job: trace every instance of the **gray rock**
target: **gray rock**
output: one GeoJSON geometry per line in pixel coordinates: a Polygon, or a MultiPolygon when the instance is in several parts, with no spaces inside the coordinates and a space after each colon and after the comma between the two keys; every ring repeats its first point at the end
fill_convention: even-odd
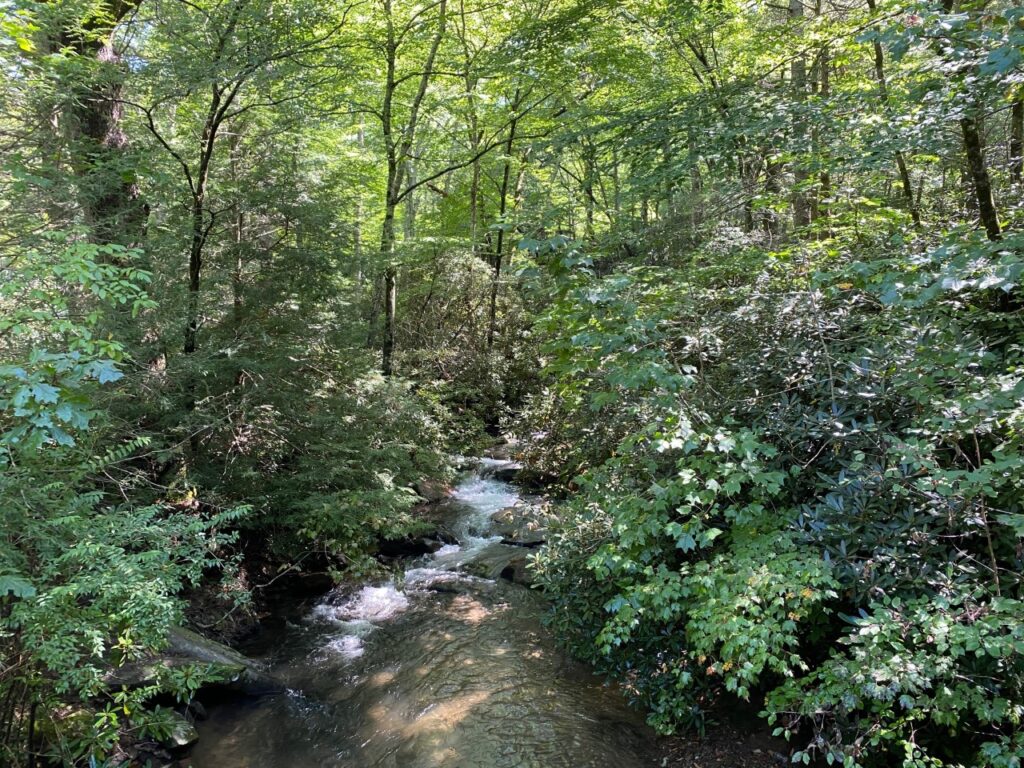
{"type": "Polygon", "coordinates": [[[513,453],[517,446],[517,441],[504,441],[493,446],[484,451],[484,456],[492,459],[508,461],[513,458],[513,453]]]}
{"type": "Polygon", "coordinates": [[[500,577],[509,581],[525,586],[529,586],[533,584],[532,574],[529,570],[526,557],[522,556],[511,560],[505,568],[501,572],[500,577]]]}
{"type": "Polygon", "coordinates": [[[451,489],[445,484],[435,480],[424,478],[413,485],[414,489],[418,495],[426,501],[432,503],[443,500],[451,495],[451,489]]]}
{"type": "Polygon", "coordinates": [[[168,669],[197,664],[211,664],[220,677],[219,684],[249,695],[264,695],[284,691],[282,685],[260,670],[256,663],[230,647],[204,637],[188,629],[179,627],[170,629],[167,649],[158,654],[109,670],[104,681],[109,685],[132,688],[146,686],[156,682],[161,672],[168,669]]]}
{"type": "Polygon", "coordinates": [[[538,546],[546,541],[546,533],[544,517],[543,513],[531,506],[514,506],[503,509],[491,516],[492,530],[496,535],[501,536],[504,543],[521,546],[538,546]]]}

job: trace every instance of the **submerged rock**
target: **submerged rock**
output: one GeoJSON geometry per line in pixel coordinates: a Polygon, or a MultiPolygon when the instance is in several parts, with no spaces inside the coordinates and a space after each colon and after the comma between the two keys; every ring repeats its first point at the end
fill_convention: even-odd
{"type": "Polygon", "coordinates": [[[171,715],[174,721],[173,726],[167,738],[163,741],[163,745],[169,749],[176,750],[186,749],[196,743],[199,738],[198,732],[193,724],[185,717],[175,712],[171,715]]]}

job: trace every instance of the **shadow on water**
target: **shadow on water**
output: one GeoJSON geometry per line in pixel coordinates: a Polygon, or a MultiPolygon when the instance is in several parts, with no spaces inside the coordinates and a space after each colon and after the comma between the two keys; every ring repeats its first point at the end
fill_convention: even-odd
{"type": "Polygon", "coordinates": [[[627,768],[657,765],[653,734],[615,692],[561,652],[539,621],[544,607],[538,595],[516,585],[469,574],[483,560],[490,572],[517,550],[488,535],[489,515],[520,500],[511,484],[475,474],[455,489],[460,510],[452,524],[459,543],[411,565],[399,579],[330,594],[301,620],[285,627],[265,659],[271,671],[289,687],[289,694],[259,700],[237,701],[214,709],[211,719],[199,725],[201,738],[190,759],[193,768],[249,768],[287,766],[430,768],[449,766],[464,768],[627,768]]]}

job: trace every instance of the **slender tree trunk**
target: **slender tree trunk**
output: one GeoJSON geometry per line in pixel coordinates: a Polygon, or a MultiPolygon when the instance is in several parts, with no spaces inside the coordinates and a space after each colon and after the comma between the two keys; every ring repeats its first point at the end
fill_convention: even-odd
{"type": "MultiPolygon", "coordinates": [[[[994,241],[1001,239],[1001,230],[991,180],[988,171],[984,153],[984,135],[980,110],[977,104],[972,104],[969,112],[960,119],[966,162],[966,170],[973,188],[973,201],[968,194],[969,207],[976,208],[981,223],[989,239],[994,241]]],[[[943,10],[947,13],[952,13],[956,6],[955,0],[943,0],[943,10]]]]}
{"type": "Polygon", "coordinates": [[[476,156],[484,136],[483,132],[480,128],[476,93],[479,79],[473,74],[474,55],[471,49],[470,36],[468,29],[465,1],[460,0],[457,27],[462,48],[464,72],[463,76],[468,113],[468,129],[470,154],[475,158],[471,165],[471,178],[469,196],[469,236],[472,249],[477,253],[479,224],[483,219],[482,197],[480,193],[480,187],[482,175],[482,158],[476,156]]]}
{"type": "MultiPolygon", "coordinates": [[[[415,239],[416,233],[417,199],[417,193],[415,190],[408,193],[405,198],[403,213],[403,241],[410,242],[415,239]]],[[[405,174],[408,184],[413,185],[416,183],[416,168],[415,163],[411,158],[405,161],[405,174]]]]}
{"type": "MultiPolygon", "coordinates": [[[[512,152],[515,139],[518,121],[514,116],[509,125],[509,132],[505,147],[505,155],[502,179],[499,196],[499,217],[500,225],[496,235],[491,288],[489,308],[487,342],[488,351],[492,350],[496,328],[496,310],[498,290],[500,281],[503,257],[504,236],[506,223],[505,218],[511,174],[512,152]]],[[[521,96],[521,90],[517,89],[514,96],[512,108],[514,114],[518,112],[521,96]]]]}
{"type": "MultiPolygon", "coordinates": [[[[236,199],[235,204],[234,229],[233,234],[234,243],[233,264],[231,274],[232,308],[232,316],[237,334],[241,327],[243,311],[243,280],[245,229],[245,212],[241,199],[236,199]]],[[[230,156],[230,166],[233,183],[236,189],[236,196],[241,190],[241,135],[239,130],[231,135],[230,156]]]]}
{"type": "MultiPolygon", "coordinates": [[[[817,191],[813,198],[813,202],[811,214],[812,221],[825,223],[818,230],[823,235],[831,234],[828,221],[830,216],[829,201],[831,194],[831,178],[827,158],[819,174],[819,182],[817,191]]],[[[831,95],[831,65],[830,50],[828,45],[824,45],[819,53],[818,62],[818,95],[823,102],[827,102],[831,95]]],[[[815,156],[821,156],[821,144],[820,129],[816,126],[813,130],[813,140],[815,147],[815,156]]]]}
{"type": "MultiPolygon", "coordinates": [[[[621,219],[622,209],[622,187],[620,175],[620,170],[619,157],[617,149],[613,147],[612,152],[612,173],[611,177],[613,190],[613,205],[615,220],[616,227],[621,219]]],[[[517,182],[517,197],[518,195],[518,187],[520,186],[517,182]]]]}
{"type": "Polygon", "coordinates": [[[757,179],[757,164],[754,159],[740,154],[737,161],[737,165],[740,177],[739,181],[743,192],[743,222],[744,230],[749,233],[754,231],[756,225],[755,220],[753,200],[756,193],[757,179]]]}
{"type": "MultiPolygon", "coordinates": [[[[397,204],[394,193],[389,190],[385,203],[385,208],[380,251],[384,261],[383,289],[382,293],[384,312],[384,325],[382,341],[382,372],[384,376],[391,376],[394,372],[395,329],[397,294],[397,266],[394,262],[395,240],[395,223],[397,204]]],[[[397,170],[389,170],[389,179],[396,177],[397,170]]]]}
{"type": "MultiPolygon", "coordinates": [[[[902,193],[907,209],[910,213],[915,226],[919,227],[922,223],[919,205],[915,201],[910,173],[904,152],[898,149],[893,153],[900,180],[902,193]]],[[[891,113],[888,86],[885,70],[884,52],[881,43],[876,37],[873,42],[874,66],[875,78],[878,85],[880,98],[887,114],[891,113]]],[[[867,0],[868,8],[874,13],[877,9],[876,0],[867,0]]]]}
{"type": "Polygon", "coordinates": [[[388,163],[388,172],[384,220],[382,228],[381,252],[384,263],[383,296],[385,318],[382,346],[382,374],[390,377],[394,372],[395,329],[397,294],[397,266],[394,262],[395,234],[395,213],[398,205],[416,190],[415,181],[406,187],[405,164],[412,158],[421,106],[434,72],[434,63],[446,30],[447,20],[447,0],[438,2],[438,25],[420,75],[417,89],[404,127],[399,130],[394,124],[393,105],[396,90],[399,84],[396,71],[399,42],[395,31],[391,0],[383,0],[387,24],[387,37],[385,45],[386,75],[381,116],[383,136],[388,163]]]}
{"type": "MultiPolygon", "coordinates": [[[[356,193],[356,204],[355,219],[353,227],[353,255],[356,287],[361,291],[364,280],[364,272],[363,235],[362,231],[364,214],[364,203],[362,186],[360,185],[356,193]]],[[[361,153],[365,146],[365,131],[362,118],[360,115],[357,131],[357,143],[361,153]]]]}
{"type": "Polygon", "coordinates": [[[390,377],[394,372],[395,322],[397,293],[397,269],[394,263],[395,237],[394,223],[397,204],[397,191],[400,185],[401,161],[394,134],[393,115],[393,103],[396,87],[396,75],[397,47],[393,25],[391,0],[385,0],[385,9],[387,14],[386,77],[382,114],[382,123],[387,161],[387,185],[385,195],[385,208],[382,226],[380,251],[384,268],[382,294],[384,313],[384,325],[381,346],[382,357],[381,368],[383,376],[390,377]]]}
{"type": "MultiPolygon", "coordinates": [[[[471,247],[476,251],[478,239],[478,232],[480,216],[480,192],[481,170],[481,160],[477,159],[472,163],[469,199],[469,229],[471,247]]],[[[475,141],[471,145],[471,151],[475,154],[479,145],[475,141]]]]}
{"type": "Polygon", "coordinates": [[[690,179],[691,209],[690,224],[695,242],[702,222],[703,215],[702,206],[703,181],[700,169],[700,160],[697,149],[696,133],[691,125],[687,133],[688,162],[690,166],[690,179]]]}
{"type": "MultiPolygon", "coordinates": [[[[806,137],[805,119],[801,107],[806,101],[807,75],[807,63],[803,54],[798,54],[792,59],[791,68],[792,89],[797,108],[794,125],[795,160],[793,165],[794,187],[792,198],[794,227],[799,230],[808,226],[810,222],[810,207],[805,187],[809,176],[803,165],[806,149],[806,137]]],[[[789,0],[789,15],[792,22],[797,23],[803,18],[803,0],[789,0]]]]}
{"type": "Polygon", "coordinates": [[[592,142],[587,139],[582,140],[582,150],[584,169],[582,189],[584,197],[584,209],[585,219],[584,234],[587,239],[592,242],[595,236],[595,206],[596,202],[595,193],[596,159],[596,150],[592,142]]]}
{"type": "Polygon", "coordinates": [[[199,302],[203,261],[204,229],[204,211],[203,196],[194,197],[191,213],[191,231],[188,268],[188,289],[186,313],[186,324],[183,348],[184,355],[192,355],[197,349],[197,341],[199,322],[199,302]]]}
{"type": "Polygon", "coordinates": [[[1024,135],[1024,97],[1014,100],[1011,107],[1009,150],[1010,159],[1009,166],[1011,183],[1017,187],[1021,187],[1024,182],[1024,135]]]}
{"type": "MultiPolygon", "coordinates": [[[[771,159],[766,153],[764,158],[765,178],[764,187],[773,202],[781,191],[781,185],[780,178],[781,170],[778,163],[771,159]]],[[[764,211],[763,226],[766,232],[773,241],[780,234],[779,217],[774,208],[769,208],[764,211]]]]}

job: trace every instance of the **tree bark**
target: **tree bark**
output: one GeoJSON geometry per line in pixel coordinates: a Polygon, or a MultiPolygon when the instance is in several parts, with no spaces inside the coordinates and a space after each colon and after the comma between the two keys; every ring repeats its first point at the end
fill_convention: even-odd
{"type": "MultiPolygon", "coordinates": [[[[791,82],[793,95],[798,108],[793,127],[796,158],[793,165],[794,187],[792,198],[794,227],[799,230],[810,225],[810,206],[805,188],[809,175],[802,165],[802,157],[805,151],[806,135],[805,118],[800,109],[806,100],[807,74],[806,57],[801,53],[794,56],[791,63],[791,82]]],[[[795,23],[799,23],[803,17],[803,0],[789,0],[789,17],[795,23]]]]}
{"type": "MultiPolygon", "coordinates": [[[[831,194],[831,177],[827,160],[819,174],[819,183],[817,191],[813,197],[811,215],[812,221],[819,222],[824,220],[825,224],[818,229],[824,235],[830,234],[830,228],[827,222],[830,216],[829,201],[831,194]]],[[[830,50],[827,44],[820,50],[818,60],[818,93],[822,101],[827,101],[831,96],[831,65],[830,50]]],[[[820,131],[816,126],[813,133],[816,155],[820,153],[821,149],[820,131]]]]}
{"type": "MultiPolygon", "coordinates": [[[[974,202],[981,223],[989,239],[994,241],[1001,239],[1001,231],[991,182],[984,154],[984,137],[981,117],[978,105],[972,104],[969,111],[961,117],[960,123],[967,165],[966,171],[969,176],[974,193],[974,202]]],[[[952,13],[956,6],[955,0],[943,0],[943,12],[952,13]]]]}
{"type": "Polygon", "coordinates": [[[968,167],[976,198],[978,214],[982,225],[989,239],[994,241],[1001,239],[1001,231],[991,182],[984,156],[984,147],[979,118],[975,115],[966,115],[960,121],[968,167]]]}
{"type": "MultiPolygon", "coordinates": [[[[236,198],[235,202],[233,262],[231,273],[232,317],[236,333],[241,329],[243,310],[243,279],[244,259],[245,211],[241,200],[236,198]]],[[[230,165],[232,180],[236,190],[236,196],[241,188],[241,134],[236,131],[231,135],[230,154],[230,165]]]]}
{"type": "Polygon", "coordinates": [[[1024,171],[1024,97],[1014,99],[1011,108],[1009,150],[1009,167],[1011,183],[1018,187],[1022,186],[1024,171]]]}
{"type": "Polygon", "coordinates": [[[383,0],[387,26],[387,37],[385,45],[386,63],[386,76],[381,117],[388,173],[380,251],[384,265],[383,293],[384,309],[384,325],[381,367],[383,375],[390,376],[394,373],[395,330],[397,295],[397,266],[394,262],[395,238],[395,214],[397,207],[415,188],[417,184],[406,186],[405,165],[412,157],[421,106],[433,75],[435,60],[446,30],[447,18],[447,0],[438,2],[438,26],[420,75],[418,87],[411,106],[409,116],[397,139],[393,112],[395,93],[400,83],[396,74],[399,43],[394,24],[391,0],[383,0]]]}
{"type": "Polygon", "coordinates": [[[111,40],[115,29],[143,0],[102,2],[103,12],[95,14],[86,21],[84,30],[62,29],[56,34],[56,46],[71,48],[84,58],[88,58],[96,68],[64,114],[65,127],[73,138],[72,167],[78,180],[79,200],[91,238],[96,243],[132,246],[140,242],[147,211],[140,198],[133,171],[126,163],[129,153],[128,137],[121,125],[123,117],[122,95],[125,67],[111,40]]]}
{"type": "Polygon", "coordinates": [[[496,236],[493,263],[493,275],[490,296],[488,322],[487,345],[488,352],[492,350],[496,329],[496,309],[498,290],[500,281],[503,257],[504,236],[506,223],[505,218],[511,174],[512,153],[517,129],[518,121],[516,117],[520,104],[521,96],[521,90],[517,88],[513,100],[512,108],[514,116],[509,125],[509,131],[505,147],[505,155],[502,179],[499,196],[499,219],[500,225],[496,236]]]}

